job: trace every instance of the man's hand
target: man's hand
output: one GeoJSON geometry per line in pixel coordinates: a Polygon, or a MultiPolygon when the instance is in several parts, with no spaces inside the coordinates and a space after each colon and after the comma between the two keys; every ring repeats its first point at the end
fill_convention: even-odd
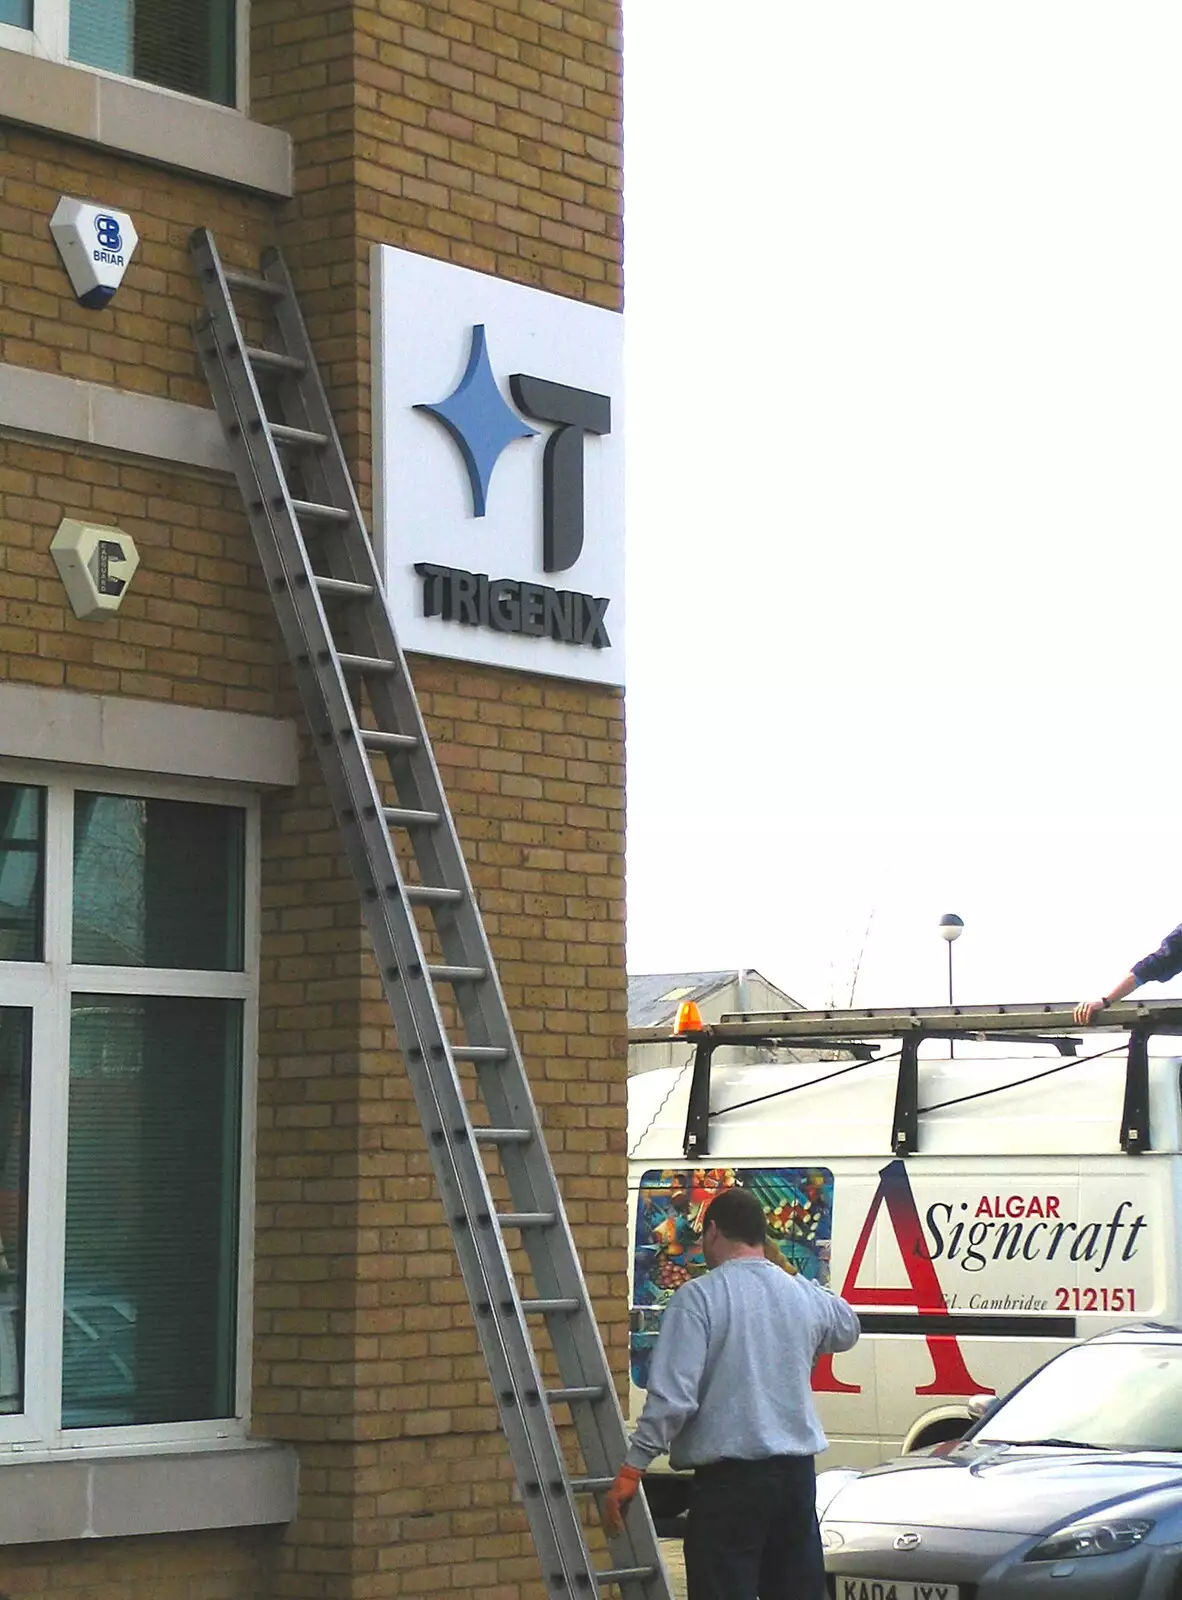
{"type": "Polygon", "coordinates": [[[610,1537],[616,1537],[623,1532],[625,1515],[637,1492],[643,1476],[643,1470],[624,1463],[620,1468],[611,1489],[606,1493],[603,1509],[603,1526],[610,1537]]]}
{"type": "Polygon", "coordinates": [[[1074,1018],[1077,1024],[1084,1026],[1088,1025],[1100,1011],[1114,1005],[1128,996],[1139,986],[1139,980],[1135,972],[1130,971],[1099,999],[1080,1002],[1074,1010],[1074,1018]]]}

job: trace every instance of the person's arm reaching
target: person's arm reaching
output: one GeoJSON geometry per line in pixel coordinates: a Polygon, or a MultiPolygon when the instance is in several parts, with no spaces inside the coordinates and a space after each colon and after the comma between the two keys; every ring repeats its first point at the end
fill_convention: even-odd
{"type": "Polygon", "coordinates": [[[1132,993],[1134,989],[1147,982],[1164,982],[1182,972],[1182,923],[1168,933],[1158,948],[1134,964],[1131,970],[1099,1000],[1079,1002],[1074,1013],[1075,1021],[1081,1025],[1087,1025],[1099,1011],[1132,993]]]}
{"type": "Polygon", "coordinates": [[[707,1326],[700,1307],[680,1290],[665,1308],[659,1336],[650,1367],[647,1399],[619,1472],[604,1501],[603,1523],[609,1537],[622,1533],[624,1516],[635,1496],[644,1473],[653,1460],[667,1450],[674,1437],[698,1409],[700,1384],[707,1350],[707,1326]]]}
{"type": "Polygon", "coordinates": [[[708,1342],[706,1317],[695,1296],[679,1293],[666,1306],[650,1369],[647,1398],[624,1460],[642,1471],[667,1450],[674,1437],[699,1408],[699,1389],[705,1365],[708,1342]]]}

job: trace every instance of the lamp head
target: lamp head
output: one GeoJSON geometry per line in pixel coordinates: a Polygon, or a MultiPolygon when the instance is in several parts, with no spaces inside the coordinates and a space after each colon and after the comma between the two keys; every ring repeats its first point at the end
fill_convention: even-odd
{"type": "Polygon", "coordinates": [[[948,913],[941,916],[938,927],[940,936],[950,943],[959,938],[964,929],[963,920],[956,914],[948,913]]]}

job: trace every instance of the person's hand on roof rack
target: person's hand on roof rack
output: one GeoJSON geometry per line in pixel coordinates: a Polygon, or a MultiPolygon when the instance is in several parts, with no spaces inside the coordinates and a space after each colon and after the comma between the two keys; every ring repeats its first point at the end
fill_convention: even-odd
{"type": "Polygon", "coordinates": [[[1159,947],[1136,963],[1107,993],[1097,1000],[1082,1001],[1075,1007],[1074,1018],[1078,1025],[1087,1026],[1100,1011],[1126,997],[1142,984],[1148,982],[1164,982],[1182,972],[1182,923],[1167,934],[1159,947]]]}
{"type": "Polygon", "coordinates": [[[1098,1013],[1130,994],[1137,985],[1137,980],[1131,971],[1123,978],[1106,994],[1099,999],[1082,1001],[1074,1009],[1074,1020],[1081,1026],[1088,1026],[1098,1013]]]}

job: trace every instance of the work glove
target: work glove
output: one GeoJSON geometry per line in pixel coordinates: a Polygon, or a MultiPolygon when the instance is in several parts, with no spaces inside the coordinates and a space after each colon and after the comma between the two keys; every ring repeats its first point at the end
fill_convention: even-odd
{"type": "Polygon", "coordinates": [[[625,1515],[639,1488],[643,1475],[643,1470],[624,1463],[618,1471],[615,1481],[605,1497],[603,1511],[603,1525],[609,1537],[617,1537],[623,1532],[625,1515]]]}

